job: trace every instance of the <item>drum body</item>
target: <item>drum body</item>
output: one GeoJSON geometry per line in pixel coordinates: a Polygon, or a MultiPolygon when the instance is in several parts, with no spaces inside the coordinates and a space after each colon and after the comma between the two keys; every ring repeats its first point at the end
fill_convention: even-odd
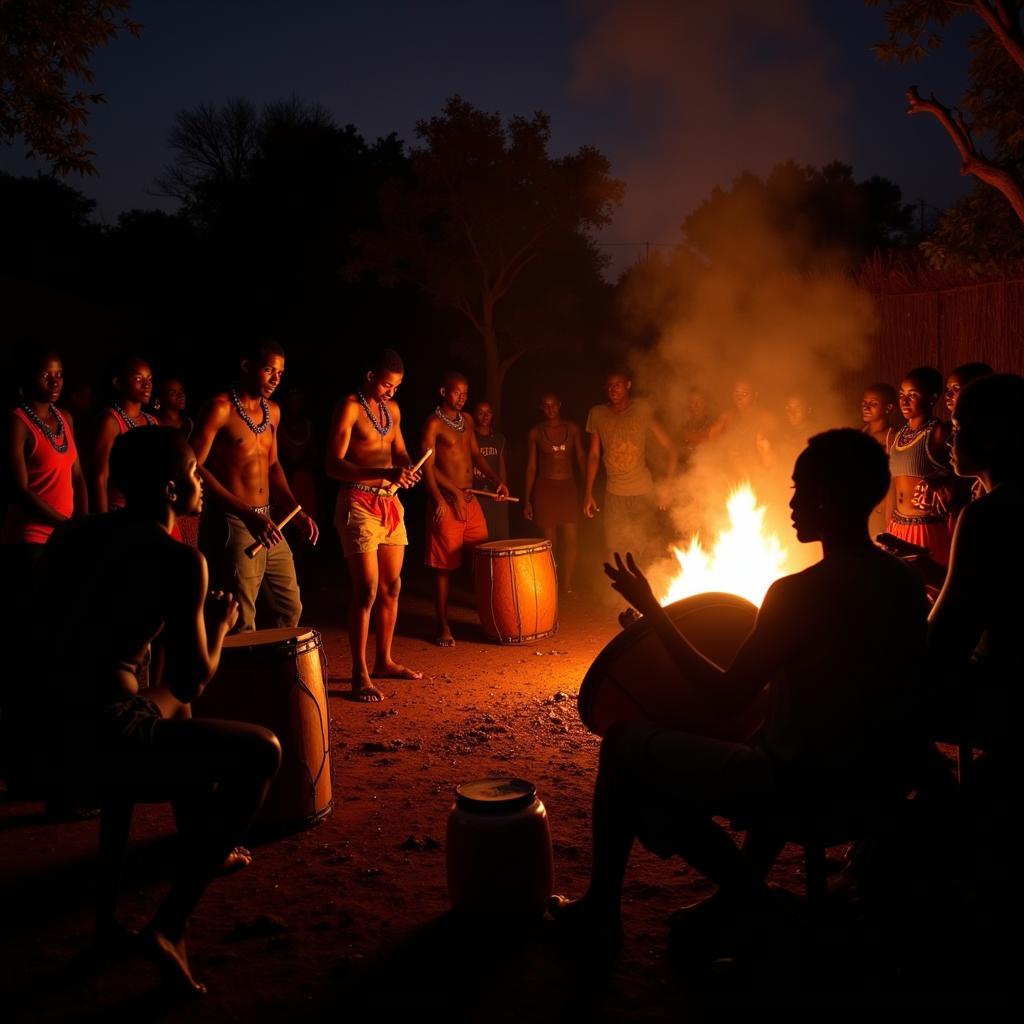
{"type": "Polygon", "coordinates": [[[557,631],[557,576],[550,540],[512,539],[481,544],[474,551],[474,570],[478,612],[485,633],[500,644],[527,644],[554,635],[557,631]]]}
{"type": "MultiPolygon", "coordinates": [[[[593,732],[602,736],[617,721],[642,720],[657,725],[721,739],[744,741],[750,738],[763,721],[766,706],[767,690],[738,715],[729,719],[711,718],[692,695],[650,623],[642,618],[613,639],[594,660],[581,685],[577,704],[582,722],[593,732]]],[[[665,609],[677,628],[698,651],[723,668],[728,666],[753,628],[757,607],[739,596],[722,593],[706,593],[679,600],[665,609]]]]}
{"type": "Polygon", "coordinates": [[[332,808],[332,778],[325,661],[319,632],[299,627],[237,633],[225,639],[218,671],[194,705],[195,716],[243,721],[267,727],[278,736],[282,749],[282,766],[271,786],[254,825],[262,830],[284,832],[308,827],[329,814],[332,808]]]}

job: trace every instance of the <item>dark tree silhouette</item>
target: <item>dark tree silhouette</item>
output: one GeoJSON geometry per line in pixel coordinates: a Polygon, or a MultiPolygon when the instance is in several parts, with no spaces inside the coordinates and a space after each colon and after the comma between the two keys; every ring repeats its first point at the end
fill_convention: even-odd
{"type": "Polygon", "coordinates": [[[48,162],[56,173],[95,174],[86,128],[90,105],[105,102],[103,94],[83,89],[95,80],[89,61],[96,49],[114,39],[122,31],[137,37],[142,26],[128,18],[129,0],[5,0],[0,5],[0,141],[10,144],[20,136],[28,146],[28,154],[48,162]]]}
{"type": "Polygon", "coordinates": [[[623,195],[624,185],[611,176],[609,161],[590,145],[564,157],[549,155],[550,119],[540,111],[529,118],[517,116],[503,122],[500,115],[483,112],[457,96],[448,101],[442,113],[416,125],[417,146],[410,153],[411,180],[392,182],[381,195],[382,226],[361,236],[362,257],[353,268],[374,270],[386,277],[412,281],[426,291],[437,305],[457,310],[470,325],[482,349],[486,391],[499,418],[503,382],[510,367],[529,350],[541,347],[548,338],[537,331],[540,321],[534,316],[532,330],[504,325],[499,315],[529,269],[546,254],[568,247],[567,236],[579,236],[592,266],[602,262],[589,238],[589,230],[608,224],[623,195]]]}

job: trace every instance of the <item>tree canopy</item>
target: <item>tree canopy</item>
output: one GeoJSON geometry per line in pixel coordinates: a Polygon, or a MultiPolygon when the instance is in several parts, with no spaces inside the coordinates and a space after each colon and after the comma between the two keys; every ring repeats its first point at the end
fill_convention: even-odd
{"type": "Polygon", "coordinates": [[[5,0],[0,5],[0,141],[10,145],[20,136],[28,146],[28,154],[48,162],[56,173],[95,174],[86,128],[90,106],[104,102],[103,93],[87,90],[95,79],[90,63],[94,51],[124,32],[138,37],[142,25],[127,18],[130,0],[5,0]]]}

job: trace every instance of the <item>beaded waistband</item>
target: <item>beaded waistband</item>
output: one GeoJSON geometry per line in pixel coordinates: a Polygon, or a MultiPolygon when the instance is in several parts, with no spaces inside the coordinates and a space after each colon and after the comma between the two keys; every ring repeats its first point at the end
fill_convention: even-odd
{"type": "Polygon", "coordinates": [[[926,525],[940,523],[946,523],[948,517],[943,515],[932,513],[925,514],[918,516],[908,516],[900,513],[894,510],[891,514],[892,520],[898,524],[907,526],[926,525]]]}
{"type": "Polygon", "coordinates": [[[380,487],[363,484],[359,482],[347,481],[341,481],[340,486],[345,489],[349,489],[386,497],[393,497],[392,493],[389,487],[380,487]]]}

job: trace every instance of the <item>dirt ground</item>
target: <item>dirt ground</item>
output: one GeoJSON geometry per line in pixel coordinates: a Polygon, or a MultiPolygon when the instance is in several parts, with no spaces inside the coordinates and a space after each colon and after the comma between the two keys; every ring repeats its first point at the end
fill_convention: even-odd
{"type": "MultiPolygon", "coordinates": [[[[706,882],[678,860],[662,861],[638,848],[628,873],[625,895],[626,948],[612,963],[558,943],[541,921],[523,930],[501,921],[467,924],[450,915],[445,878],[445,825],[457,783],[497,774],[531,779],[548,810],[554,849],[556,891],[579,895],[585,887],[590,863],[590,799],[599,741],[580,724],[574,699],[591,659],[618,630],[612,608],[593,597],[562,601],[558,636],[531,647],[503,647],[485,642],[468,603],[456,607],[456,648],[442,651],[429,642],[433,624],[424,580],[412,579],[403,598],[397,654],[427,674],[422,682],[385,682],[383,704],[359,704],[346,699],[349,657],[342,624],[346,594],[334,585],[306,594],[307,620],[321,629],[328,659],[334,783],[334,813],[311,830],[254,847],[255,861],[246,871],[215,881],[194,918],[189,940],[195,975],[210,985],[207,997],[187,1006],[167,1005],[155,988],[156,972],[141,960],[97,965],[87,954],[97,822],[49,823],[41,805],[0,801],[1,916],[0,965],[6,1020],[147,1018],[234,1021],[321,1017],[492,1021],[717,1019],[737,1008],[776,1006],[804,1015],[866,1020],[880,1009],[911,1017],[927,1002],[946,999],[965,979],[935,985],[946,964],[910,974],[893,950],[899,943],[843,919],[821,941],[843,951],[823,958],[821,949],[769,957],[768,965],[682,952],[668,942],[668,914],[709,891],[706,882]]],[[[127,925],[141,927],[158,903],[175,854],[174,829],[168,807],[148,806],[137,809],[121,911],[127,925]]],[[[776,879],[802,893],[798,849],[787,849],[776,879]]],[[[964,938],[953,933],[941,948],[964,938]]]]}

